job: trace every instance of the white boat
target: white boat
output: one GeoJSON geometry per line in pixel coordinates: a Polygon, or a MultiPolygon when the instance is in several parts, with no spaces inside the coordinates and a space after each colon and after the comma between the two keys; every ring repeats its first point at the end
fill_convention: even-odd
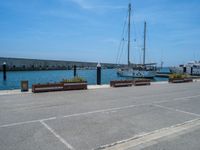
{"type": "Polygon", "coordinates": [[[200,74],[200,61],[191,61],[187,63],[188,64],[181,65],[178,67],[170,67],[170,72],[173,73],[187,74],[191,75],[195,75],[199,76],[200,74]]]}
{"type": "Polygon", "coordinates": [[[128,15],[129,19],[128,24],[128,62],[127,67],[120,68],[117,70],[117,74],[122,77],[142,78],[154,78],[156,75],[156,64],[147,64],[145,63],[146,51],[146,23],[145,21],[144,28],[144,38],[143,59],[143,64],[131,64],[130,59],[130,46],[131,40],[130,42],[131,36],[131,18],[131,4],[129,4],[129,11],[128,15]]]}
{"type": "Polygon", "coordinates": [[[153,70],[145,70],[147,69],[143,70],[140,70],[136,68],[129,68],[125,69],[124,67],[124,69],[120,68],[119,70],[118,68],[117,74],[122,77],[126,77],[141,78],[154,78],[156,74],[157,73],[153,70]]]}

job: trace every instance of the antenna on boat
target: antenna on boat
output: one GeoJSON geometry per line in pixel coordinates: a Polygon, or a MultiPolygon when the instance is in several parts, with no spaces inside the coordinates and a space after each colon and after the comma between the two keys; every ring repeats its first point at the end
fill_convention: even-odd
{"type": "Polygon", "coordinates": [[[143,65],[145,65],[146,53],[146,20],[144,23],[144,42],[143,55],[143,65]]]}
{"type": "Polygon", "coordinates": [[[131,63],[130,62],[130,44],[131,38],[130,40],[131,36],[131,3],[129,3],[128,10],[129,8],[129,13],[128,26],[128,65],[129,67],[131,63]]]}

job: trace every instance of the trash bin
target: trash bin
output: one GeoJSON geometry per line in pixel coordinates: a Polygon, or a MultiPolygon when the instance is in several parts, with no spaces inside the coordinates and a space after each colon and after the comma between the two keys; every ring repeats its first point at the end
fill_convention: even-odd
{"type": "Polygon", "coordinates": [[[28,92],[29,90],[28,81],[21,81],[21,92],[28,92]]]}

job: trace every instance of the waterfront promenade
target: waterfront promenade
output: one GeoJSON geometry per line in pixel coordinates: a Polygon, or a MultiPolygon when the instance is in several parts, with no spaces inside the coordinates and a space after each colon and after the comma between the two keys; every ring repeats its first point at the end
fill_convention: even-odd
{"type": "Polygon", "coordinates": [[[37,94],[27,93],[21,93],[17,90],[12,92],[8,91],[0,92],[0,150],[34,150],[38,149],[45,150],[92,150],[109,149],[117,150],[121,149],[134,150],[142,149],[147,150],[158,150],[162,149],[169,150],[193,150],[200,149],[199,139],[200,137],[200,81],[192,83],[174,84],[169,84],[165,82],[161,83],[154,83],[150,86],[119,88],[108,88],[108,86],[100,87],[97,90],[93,85],[89,90],[83,91],[58,92],[37,94]]]}

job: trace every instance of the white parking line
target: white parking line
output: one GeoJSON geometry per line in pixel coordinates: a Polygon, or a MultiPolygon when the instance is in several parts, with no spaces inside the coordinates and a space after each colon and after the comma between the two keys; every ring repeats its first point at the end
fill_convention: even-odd
{"type": "MultiPolygon", "coordinates": [[[[103,109],[94,111],[79,113],[72,114],[70,115],[55,117],[46,118],[34,120],[22,122],[8,124],[2,125],[0,125],[0,128],[6,127],[10,127],[20,125],[34,123],[38,122],[43,121],[55,120],[59,118],[65,118],[81,116],[92,114],[107,112],[111,112],[117,110],[121,110],[135,107],[151,105],[162,107],[166,109],[173,110],[173,111],[176,109],[169,108],[163,107],[165,106],[160,106],[159,104],[167,102],[180,101],[187,100],[191,98],[200,97],[200,95],[195,95],[197,96],[191,96],[178,98],[174,98],[174,100],[170,101],[166,101],[154,102],[142,104],[135,105],[131,105],[120,107],[116,107],[107,109],[103,109]]],[[[183,113],[185,113],[197,116],[199,117],[200,115],[198,114],[196,114],[192,113],[179,110],[175,110],[183,113]]]]}
{"type": "Polygon", "coordinates": [[[175,100],[180,100],[187,99],[200,97],[200,95],[196,95],[194,96],[190,96],[179,98],[175,98],[175,100]]]}
{"type": "Polygon", "coordinates": [[[92,114],[101,113],[108,112],[112,112],[117,110],[121,110],[131,108],[143,106],[149,105],[147,104],[141,104],[139,105],[131,105],[120,107],[113,108],[107,109],[98,110],[89,112],[81,113],[74,114],[70,115],[63,116],[62,118],[66,118],[73,117],[82,116],[92,114]]]}
{"type": "Polygon", "coordinates": [[[170,107],[166,107],[161,105],[155,104],[151,105],[153,106],[160,107],[161,108],[169,110],[178,112],[187,114],[195,116],[200,117],[200,114],[198,114],[190,112],[184,111],[179,109],[175,109],[170,107]]]}
{"type": "Polygon", "coordinates": [[[121,110],[135,107],[144,106],[147,104],[142,104],[140,105],[130,105],[121,107],[117,107],[108,109],[105,109],[93,111],[81,113],[79,113],[63,116],[57,117],[45,118],[36,120],[21,122],[9,124],[4,125],[0,125],[0,128],[6,127],[10,127],[20,125],[34,123],[44,121],[56,120],[56,119],[73,117],[82,116],[92,114],[107,112],[111,112],[115,110],[121,110]]]}
{"type": "Polygon", "coordinates": [[[157,102],[153,102],[153,104],[157,104],[166,103],[178,101],[187,101],[192,98],[195,98],[200,97],[200,95],[196,95],[194,96],[190,96],[178,98],[174,98],[173,100],[169,101],[170,100],[165,100],[157,102]]]}
{"type": "Polygon", "coordinates": [[[0,125],[0,128],[9,127],[21,125],[33,123],[36,123],[41,121],[54,120],[56,119],[56,117],[53,117],[49,118],[37,120],[28,121],[15,123],[3,125],[0,125]]]}
{"type": "Polygon", "coordinates": [[[28,121],[22,122],[14,123],[2,125],[1,124],[0,128],[10,127],[15,126],[27,124],[39,122],[41,120],[34,120],[30,121],[28,121]]]}
{"type": "Polygon", "coordinates": [[[55,132],[55,130],[54,130],[43,121],[40,121],[41,124],[45,126],[44,127],[50,131],[59,141],[65,145],[67,149],[71,150],[75,150],[70,144],[63,139],[60,135],[55,132]]]}

